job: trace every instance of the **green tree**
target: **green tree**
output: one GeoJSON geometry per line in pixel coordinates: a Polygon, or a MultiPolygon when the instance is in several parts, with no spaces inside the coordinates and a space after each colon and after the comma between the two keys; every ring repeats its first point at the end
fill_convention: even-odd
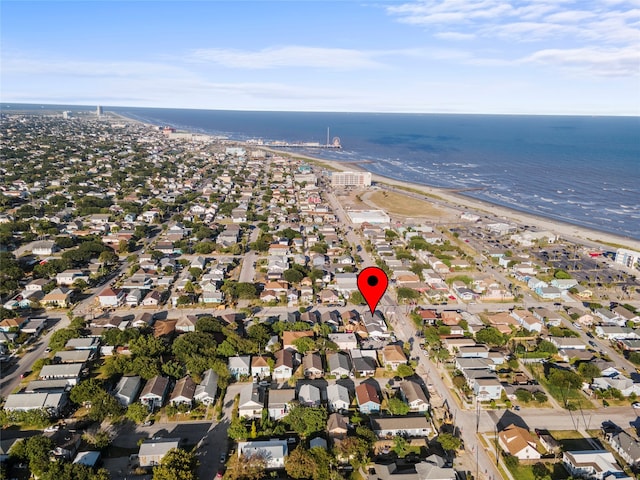
{"type": "Polygon", "coordinates": [[[396,453],[398,457],[403,458],[410,452],[410,449],[407,441],[404,437],[398,436],[394,436],[394,444],[392,450],[396,453]]]}
{"type": "Polygon", "coordinates": [[[461,440],[457,437],[450,433],[442,433],[438,435],[437,440],[445,451],[449,452],[458,450],[461,445],[461,440]]]}
{"type": "Polygon", "coordinates": [[[399,302],[406,301],[417,301],[420,297],[420,293],[410,288],[404,287],[399,287],[397,290],[397,297],[399,302]]]}
{"type": "Polygon", "coordinates": [[[260,480],[264,477],[267,463],[265,458],[261,455],[255,454],[248,457],[242,454],[240,455],[233,455],[227,464],[227,470],[225,474],[225,480],[260,480]]]}
{"type": "Polygon", "coordinates": [[[285,470],[288,476],[295,479],[308,479],[312,478],[317,467],[314,457],[309,451],[300,446],[299,445],[296,449],[290,452],[289,456],[285,458],[285,470]]]}
{"type": "Polygon", "coordinates": [[[348,461],[355,470],[369,462],[369,456],[370,444],[365,439],[355,436],[351,436],[346,438],[335,447],[334,453],[337,458],[343,460],[348,461]]]}
{"type": "Polygon", "coordinates": [[[130,351],[135,355],[150,357],[158,357],[164,354],[167,348],[163,340],[152,335],[144,335],[131,341],[129,347],[130,351]]]}
{"type": "Polygon", "coordinates": [[[316,345],[314,340],[310,337],[301,337],[293,341],[293,344],[301,354],[304,354],[315,349],[316,345]]]}
{"type": "Polygon", "coordinates": [[[388,399],[387,406],[388,411],[393,415],[406,415],[410,410],[410,406],[400,399],[396,397],[392,397],[388,399]]]}
{"type": "Polygon", "coordinates": [[[234,418],[231,422],[228,429],[228,437],[236,441],[241,440],[246,440],[249,436],[249,432],[246,427],[242,419],[238,418],[234,418]]]}
{"type": "Polygon", "coordinates": [[[284,279],[288,282],[292,284],[296,284],[300,282],[301,282],[304,277],[303,273],[296,269],[292,268],[284,271],[283,274],[284,279]]]}
{"type": "Polygon", "coordinates": [[[350,303],[354,304],[355,305],[362,305],[366,304],[366,302],[363,296],[360,292],[361,291],[354,291],[351,295],[349,299],[350,303]]]}
{"type": "Polygon", "coordinates": [[[556,354],[558,351],[557,347],[552,343],[546,340],[542,340],[537,346],[537,350],[541,352],[553,354],[556,354]]]}
{"type": "Polygon", "coordinates": [[[482,343],[494,346],[501,346],[505,344],[507,339],[497,328],[493,327],[486,327],[476,332],[476,340],[480,343],[482,343]]]}
{"type": "Polygon", "coordinates": [[[415,373],[413,368],[409,365],[405,364],[402,364],[398,366],[396,371],[397,375],[403,378],[406,378],[411,376],[415,373]]]}
{"type": "Polygon", "coordinates": [[[168,451],[161,461],[161,464],[153,469],[153,480],[198,480],[197,470],[199,463],[196,458],[194,453],[175,448],[168,451]]]}
{"type": "Polygon", "coordinates": [[[533,397],[532,393],[525,389],[517,389],[515,392],[516,398],[521,402],[526,403],[530,402],[533,398],[533,397]]]}
{"type": "Polygon", "coordinates": [[[290,410],[289,414],[282,419],[282,421],[302,437],[307,437],[312,434],[323,430],[326,425],[327,413],[325,409],[321,407],[308,407],[297,405],[290,410]]]}
{"type": "Polygon", "coordinates": [[[136,402],[129,405],[127,409],[126,417],[136,423],[140,424],[145,420],[149,413],[149,411],[147,407],[141,403],[136,402]]]}
{"type": "Polygon", "coordinates": [[[589,382],[589,383],[593,382],[593,379],[600,376],[601,372],[597,365],[593,364],[589,362],[582,362],[578,368],[578,373],[584,380],[589,382]]]}

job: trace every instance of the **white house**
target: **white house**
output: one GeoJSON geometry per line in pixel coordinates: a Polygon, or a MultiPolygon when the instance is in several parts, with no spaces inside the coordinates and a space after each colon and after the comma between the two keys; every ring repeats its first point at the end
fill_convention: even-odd
{"type": "Polygon", "coordinates": [[[541,455],[536,448],[536,440],[529,431],[512,423],[498,434],[499,444],[501,448],[505,451],[521,460],[527,460],[540,459],[541,455]]]}
{"type": "Polygon", "coordinates": [[[335,412],[343,410],[348,410],[350,403],[350,399],[349,390],[345,386],[338,384],[332,384],[327,387],[327,400],[328,408],[330,412],[335,412]]]}
{"type": "Polygon", "coordinates": [[[631,480],[624,472],[617,463],[612,453],[605,450],[588,450],[584,451],[572,451],[564,452],[562,457],[563,463],[569,473],[573,476],[587,478],[595,480],[604,480],[609,478],[631,480]]]}
{"type": "Polygon", "coordinates": [[[260,441],[238,442],[238,446],[237,453],[239,457],[242,455],[249,458],[255,455],[266,460],[266,470],[284,469],[285,458],[288,454],[288,449],[286,440],[273,439],[268,441],[260,441]]]}

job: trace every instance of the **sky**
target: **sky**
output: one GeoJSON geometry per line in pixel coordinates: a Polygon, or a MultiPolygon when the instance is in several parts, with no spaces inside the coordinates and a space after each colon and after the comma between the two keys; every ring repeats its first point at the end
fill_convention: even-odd
{"type": "Polygon", "coordinates": [[[283,111],[621,115],[640,115],[640,0],[404,0],[176,1],[48,1],[40,2],[1,0],[0,5],[0,102],[23,103],[283,111]]]}

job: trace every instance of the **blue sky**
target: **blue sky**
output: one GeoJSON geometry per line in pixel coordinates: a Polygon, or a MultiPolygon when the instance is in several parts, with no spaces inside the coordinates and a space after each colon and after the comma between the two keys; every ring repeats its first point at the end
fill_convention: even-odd
{"type": "Polygon", "coordinates": [[[545,0],[309,1],[129,1],[35,2],[2,0],[0,7],[0,98],[2,102],[49,103],[247,110],[565,114],[640,115],[640,0],[545,0]]]}

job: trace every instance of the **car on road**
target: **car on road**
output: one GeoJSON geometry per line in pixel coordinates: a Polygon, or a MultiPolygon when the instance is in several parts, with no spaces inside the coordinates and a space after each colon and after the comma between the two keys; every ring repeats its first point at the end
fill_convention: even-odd
{"type": "Polygon", "coordinates": [[[61,426],[57,425],[51,425],[53,426],[46,427],[44,430],[44,432],[49,433],[55,432],[59,430],[61,426]]]}
{"type": "Polygon", "coordinates": [[[224,475],[224,470],[221,469],[220,471],[219,469],[216,475],[215,479],[218,480],[222,479],[224,475]]]}
{"type": "Polygon", "coordinates": [[[25,378],[33,372],[31,370],[27,370],[29,371],[26,371],[20,375],[20,378],[23,379],[25,378]]]}
{"type": "Polygon", "coordinates": [[[220,456],[220,463],[225,463],[226,459],[226,454],[222,453],[220,456]]]}
{"type": "Polygon", "coordinates": [[[154,421],[152,420],[148,420],[142,423],[143,428],[144,427],[147,427],[153,425],[154,421]]]}
{"type": "Polygon", "coordinates": [[[640,402],[634,402],[632,405],[633,408],[636,409],[640,409],[640,402]]]}

